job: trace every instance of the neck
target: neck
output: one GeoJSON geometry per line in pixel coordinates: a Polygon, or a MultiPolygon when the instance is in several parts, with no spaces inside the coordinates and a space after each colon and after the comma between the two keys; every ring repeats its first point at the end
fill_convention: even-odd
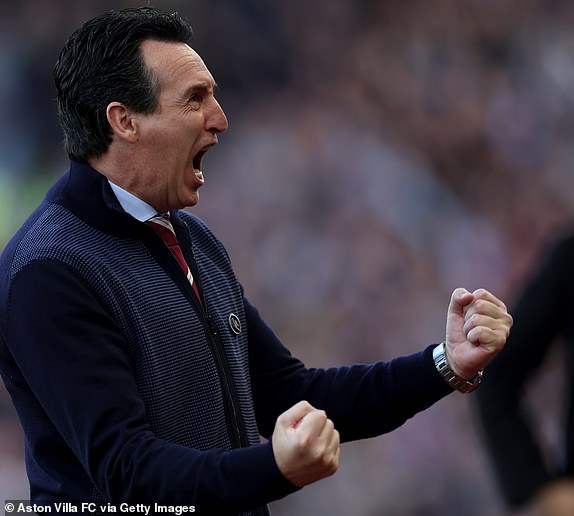
{"type": "Polygon", "coordinates": [[[142,183],[142,177],[151,177],[151,174],[145,174],[141,172],[146,166],[146,164],[133,159],[133,156],[120,155],[111,148],[105,154],[99,157],[88,160],[89,165],[103,175],[110,181],[133,195],[144,201],[159,212],[168,211],[157,200],[150,197],[149,193],[152,189],[146,189],[146,185],[142,183]]]}

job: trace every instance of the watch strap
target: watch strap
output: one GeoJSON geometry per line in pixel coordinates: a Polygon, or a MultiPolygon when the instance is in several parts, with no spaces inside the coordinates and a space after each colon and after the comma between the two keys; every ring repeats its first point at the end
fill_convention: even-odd
{"type": "Polygon", "coordinates": [[[444,341],[433,349],[433,359],[437,370],[449,385],[456,390],[463,393],[469,393],[475,390],[479,385],[482,379],[483,374],[483,370],[480,370],[474,377],[469,380],[464,379],[456,374],[451,367],[446,352],[446,347],[444,341]]]}

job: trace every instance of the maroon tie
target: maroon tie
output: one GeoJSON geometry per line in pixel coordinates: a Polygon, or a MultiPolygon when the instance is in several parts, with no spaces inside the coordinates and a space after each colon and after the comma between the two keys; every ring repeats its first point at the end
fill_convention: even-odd
{"type": "Polygon", "coordinates": [[[197,285],[193,277],[189,267],[184,257],[183,253],[176,236],[172,225],[169,219],[169,215],[159,215],[147,221],[148,225],[161,237],[164,242],[174,255],[201,303],[201,299],[197,285]]]}

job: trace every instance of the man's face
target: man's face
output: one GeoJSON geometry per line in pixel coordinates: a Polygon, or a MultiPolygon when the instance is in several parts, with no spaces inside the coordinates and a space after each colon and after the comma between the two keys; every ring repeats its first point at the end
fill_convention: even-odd
{"type": "Polygon", "coordinates": [[[132,190],[161,212],[195,205],[198,201],[198,190],[203,184],[202,157],[209,148],[217,143],[217,134],[226,130],[228,126],[226,116],[214,96],[214,80],[199,55],[186,44],[148,40],[142,43],[141,50],[145,64],[157,78],[159,86],[158,105],[153,113],[139,117],[139,132],[138,148],[147,159],[140,168],[140,172],[132,177],[132,190]]]}

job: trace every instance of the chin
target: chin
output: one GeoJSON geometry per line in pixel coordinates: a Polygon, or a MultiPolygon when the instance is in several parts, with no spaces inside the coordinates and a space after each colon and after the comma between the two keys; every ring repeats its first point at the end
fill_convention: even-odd
{"type": "Polygon", "coordinates": [[[199,198],[199,194],[200,193],[196,192],[193,194],[188,196],[185,200],[186,201],[184,206],[182,206],[182,208],[186,208],[192,207],[198,204],[199,198]]]}

